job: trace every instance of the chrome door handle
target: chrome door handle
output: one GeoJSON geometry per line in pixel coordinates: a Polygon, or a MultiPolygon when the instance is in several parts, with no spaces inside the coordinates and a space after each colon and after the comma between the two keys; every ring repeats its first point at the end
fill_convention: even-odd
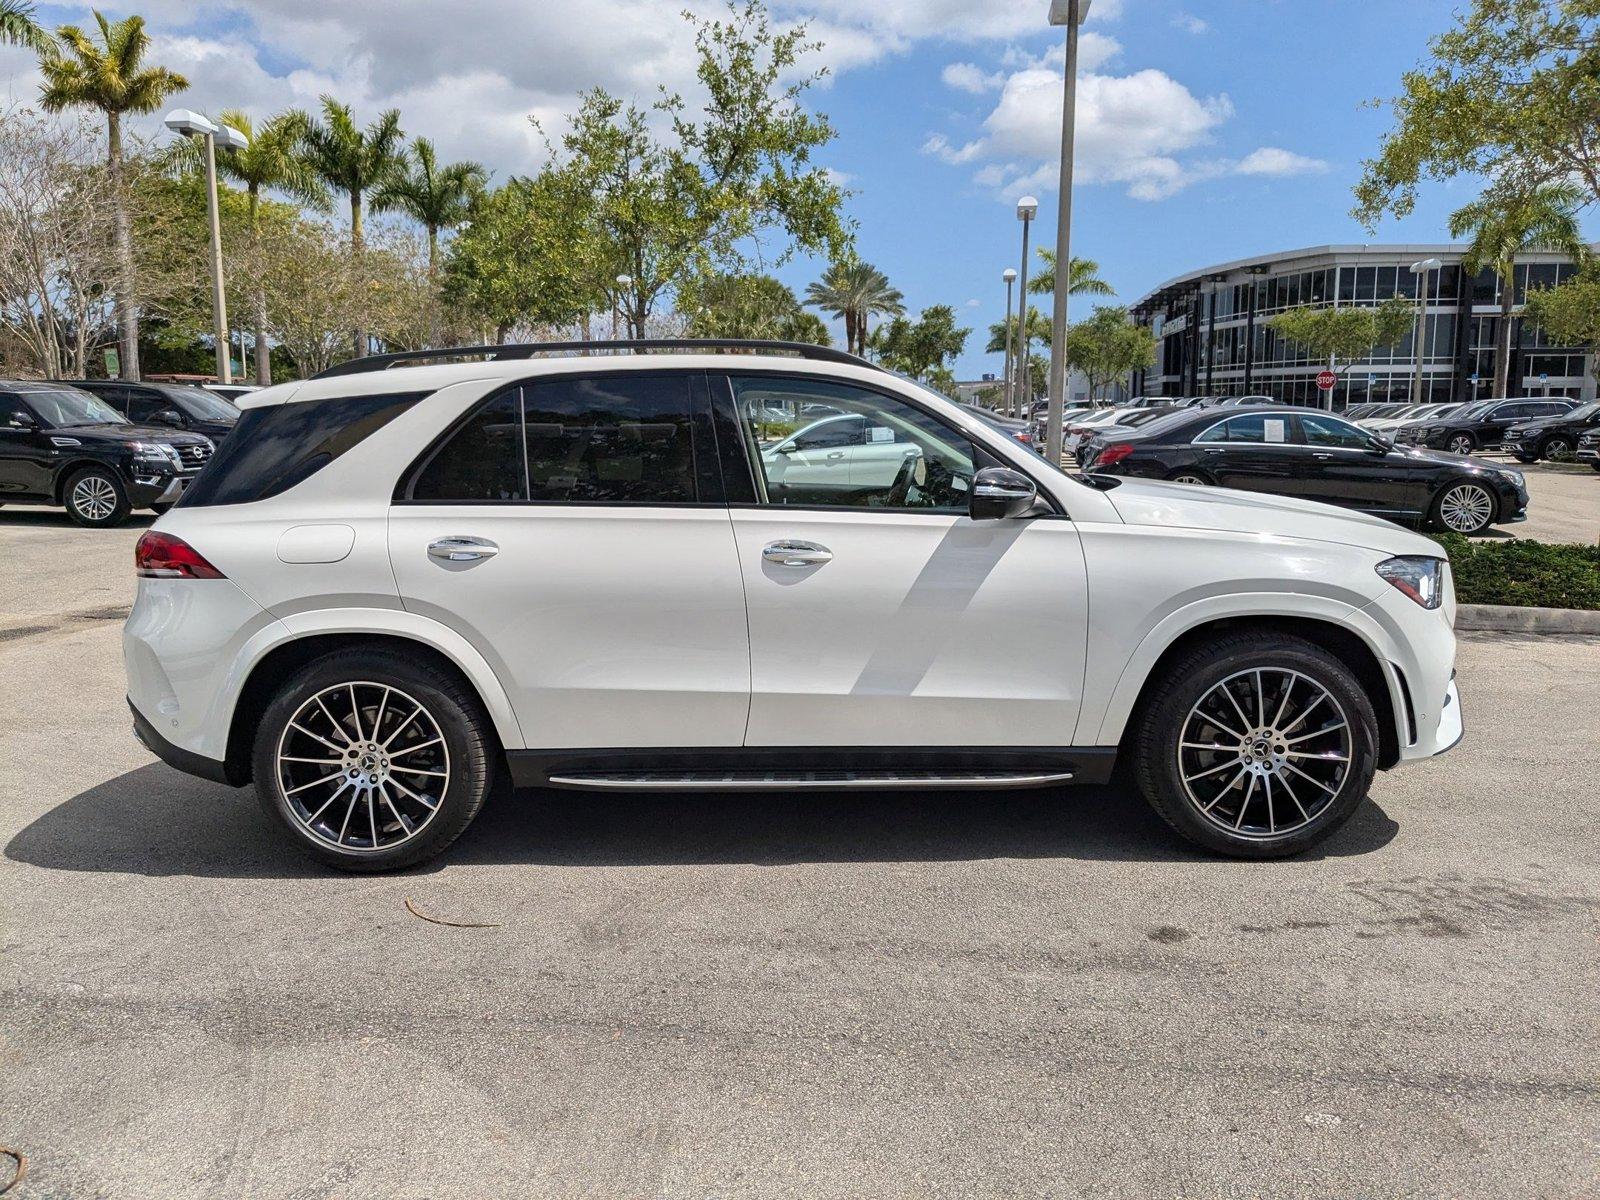
{"type": "Polygon", "coordinates": [[[827,453],[826,458],[830,460],[837,460],[845,457],[845,452],[841,450],[827,453]]]}
{"type": "Polygon", "coordinates": [[[1320,460],[1329,460],[1334,456],[1330,453],[1326,452],[1313,452],[1313,458],[1320,460]]]}
{"type": "Polygon", "coordinates": [[[490,540],[472,536],[458,535],[439,538],[429,543],[426,551],[430,557],[444,561],[461,562],[483,560],[498,554],[498,546],[490,540]]]}
{"type": "Polygon", "coordinates": [[[828,548],[815,543],[797,540],[780,540],[769,544],[761,551],[764,561],[787,567],[804,567],[821,565],[831,561],[832,553],[828,548]]]}

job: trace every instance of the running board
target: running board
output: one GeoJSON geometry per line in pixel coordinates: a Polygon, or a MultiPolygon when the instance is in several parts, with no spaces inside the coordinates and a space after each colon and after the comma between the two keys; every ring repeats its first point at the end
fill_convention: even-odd
{"type": "Polygon", "coordinates": [[[672,791],[822,790],[831,791],[880,790],[969,790],[1043,787],[1071,783],[1074,772],[900,771],[751,771],[692,772],[624,771],[573,772],[548,775],[548,786],[588,790],[672,791]]]}

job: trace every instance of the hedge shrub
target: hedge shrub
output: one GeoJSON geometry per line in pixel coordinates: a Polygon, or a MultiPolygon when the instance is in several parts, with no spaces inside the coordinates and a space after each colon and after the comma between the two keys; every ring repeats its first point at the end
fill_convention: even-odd
{"type": "Polygon", "coordinates": [[[1548,544],[1527,540],[1474,541],[1457,534],[1430,535],[1446,549],[1450,559],[1457,597],[1459,603],[1600,610],[1600,547],[1575,544],[1548,544]]]}

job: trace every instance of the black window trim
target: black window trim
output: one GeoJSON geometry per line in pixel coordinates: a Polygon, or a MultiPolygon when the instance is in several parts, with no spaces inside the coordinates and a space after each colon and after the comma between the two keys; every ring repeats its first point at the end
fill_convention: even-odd
{"type": "Polygon", "coordinates": [[[708,371],[713,410],[721,409],[724,420],[731,417],[740,433],[736,447],[726,448],[719,443],[719,458],[725,474],[737,474],[755,500],[730,500],[726,507],[739,510],[885,514],[937,517],[959,516],[958,511],[872,508],[832,505],[779,504],[760,500],[762,476],[751,458],[748,442],[742,435],[743,428],[732,383],[733,377],[761,376],[825,382],[871,392],[910,406],[971,445],[975,451],[974,471],[993,466],[1019,471],[1033,481],[1039,495],[1052,509],[1029,519],[1072,519],[1054,496],[1054,486],[1047,486],[1033,473],[993,453],[989,448],[927,406],[921,399],[878,384],[816,372],[804,372],[754,365],[748,368],[729,366],[708,371]]]}
{"type": "MultiPolygon", "coordinates": [[[[709,455],[714,467],[717,460],[705,368],[665,367],[623,372],[600,370],[589,364],[579,369],[543,373],[505,382],[488,392],[435,436],[398,476],[390,500],[391,507],[448,507],[660,509],[726,509],[720,472],[701,469],[702,452],[709,455]],[[662,376],[683,376],[689,379],[691,448],[691,474],[698,499],[691,501],[582,500],[416,499],[411,496],[417,477],[460,430],[482,410],[514,388],[519,390],[519,408],[525,421],[525,404],[520,390],[544,382],[662,376]],[[703,489],[720,493],[711,500],[700,495],[703,489]]],[[[526,436],[522,438],[525,492],[532,492],[527,479],[526,436]]]]}

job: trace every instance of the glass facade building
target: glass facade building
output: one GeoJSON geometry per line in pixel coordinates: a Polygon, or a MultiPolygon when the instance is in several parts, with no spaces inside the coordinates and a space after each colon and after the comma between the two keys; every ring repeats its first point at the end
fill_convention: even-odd
{"type": "MultiPolygon", "coordinates": [[[[1492,399],[1496,340],[1501,320],[1500,280],[1489,270],[1471,276],[1462,268],[1463,245],[1392,245],[1317,246],[1208,267],[1163,283],[1131,307],[1134,319],[1152,328],[1157,340],[1157,364],[1133,379],[1134,395],[1266,395],[1287,403],[1342,408],[1364,402],[1492,399]],[[1267,324],[1272,316],[1297,307],[1373,306],[1398,295],[1421,308],[1423,373],[1420,393],[1414,397],[1416,364],[1415,324],[1396,345],[1378,347],[1342,374],[1331,396],[1318,391],[1315,377],[1328,364],[1310,361],[1304,348],[1279,337],[1267,324]],[[1426,295],[1418,296],[1422,277],[1409,271],[1410,264],[1432,258],[1443,264],[1426,275],[1426,295]]],[[[1542,330],[1523,320],[1519,311],[1530,289],[1554,287],[1577,269],[1560,254],[1529,253],[1519,263],[1513,279],[1512,350],[1509,395],[1549,395],[1589,400],[1596,390],[1583,349],[1549,345],[1542,330]]]]}

